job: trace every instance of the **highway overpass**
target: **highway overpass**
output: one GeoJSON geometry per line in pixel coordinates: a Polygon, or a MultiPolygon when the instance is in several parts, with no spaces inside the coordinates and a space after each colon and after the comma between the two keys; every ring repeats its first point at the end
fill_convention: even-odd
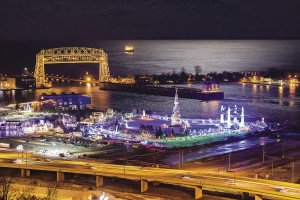
{"type": "Polygon", "coordinates": [[[226,175],[200,173],[191,171],[171,169],[131,166],[108,164],[78,160],[65,160],[37,161],[29,156],[28,161],[21,164],[12,163],[12,160],[7,158],[13,155],[8,156],[0,153],[0,168],[10,168],[19,169],[21,177],[29,177],[32,170],[55,172],[57,181],[60,182],[65,181],[65,173],[91,175],[95,176],[95,185],[99,187],[103,186],[103,179],[106,177],[112,177],[136,181],[140,181],[140,192],[146,192],[150,186],[150,182],[154,186],[158,187],[160,183],[180,186],[184,187],[193,188],[195,192],[195,199],[201,199],[203,190],[215,190],[222,191],[225,193],[240,193],[246,200],[247,196],[255,196],[255,199],[261,199],[265,198],[270,199],[300,200],[300,185],[290,183],[242,177],[224,176],[226,175]],[[281,192],[276,190],[276,187],[285,187],[286,193],[281,192]]]}

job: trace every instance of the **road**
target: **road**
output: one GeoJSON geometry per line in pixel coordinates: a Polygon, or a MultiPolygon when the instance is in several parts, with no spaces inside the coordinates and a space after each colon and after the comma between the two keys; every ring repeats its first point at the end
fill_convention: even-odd
{"type": "Polygon", "coordinates": [[[92,161],[82,160],[44,160],[32,154],[27,154],[27,163],[26,160],[26,156],[16,152],[0,152],[0,167],[23,168],[35,170],[54,171],[82,174],[87,174],[111,177],[116,177],[134,180],[145,180],[151,182],[155,181],[174,185],[178,185],[192,188],[202,186],[204,190],[217,190],[231,193],[244,192],[261,195],[265,197],[287,199],[300,199],[300,185],[284,182],[235,176],[235,172],[230,175],[224,175],[209,173],[204,173],[184,170],[168,169],[145,167],[131,166],[108,164],[104,164],[92,161]],[[278,187],[285,189],[279,191],[278,187]],[[19,162],[14,162],[19,159],[19,162]]]}

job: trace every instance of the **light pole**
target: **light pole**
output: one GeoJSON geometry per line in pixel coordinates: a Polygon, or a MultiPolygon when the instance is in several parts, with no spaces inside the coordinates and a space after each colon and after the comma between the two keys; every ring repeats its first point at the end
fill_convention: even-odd
{"type": "Polygon", "coordinates": [[[271,175],[273,179],[274,169],[274,164],[272,160],[272,162],[271,175]]]}
{"type": "Polygon", "coordinates": [[[263,164],[265,161],[265,145],[263,145],[262,158],[263,156],[263,164]]]}
{"type": "Polygon", "coordinates": [[[124,160],[124,174],[126,174],[126,170],[125,172],[126,169],[126,166],[127,160],[124,160]]]}
{"type": "Polygon", "coordinates": [[[44,156],[44,160],[46,160],[45,155],[45,143],[44,141],[43,146],[44,150],[43,151],[44,156]]]}
{"type": "Polygon", "coordinates": [[[184,162],[183,150],[181,152],[181,163],[183,166],[184,162]]]}
{"type": "Polygon", "coordinates": [[[286,157],[285,156],[285,148],[284,143],[284,139],[283,137],[282,144],[282,158],[286,157]]]}
{"type": "Polygon", "coordinates": [[[294,183],[294,170],[295,164],[293,160],[292,163],[292,171],[291,182],[294,183]]]}
{"type": "Polygon", "coordinates": [[[179,150],[179,163],[178,161],[179,165],[178,164],[179,170],[181,166],[184,162],[182,161],[184,160],[183,157],[184,159],[183,154],[183,150],[179,150]]]}
{"type": "Polygon", "coordinates": [[[235,170],[234,173],[234,185],[236,185],[235,176],[235,170]]]}
{"type": "Polygon", "coordinates": [[[231,167],[231,153],[229,153],[228,157],[228,161],[229,167],[228,167],[230,171],[231,167]]]}
{"type": "Polygon", "coordinates": [[[27,149],[25,149],[25,156],[26,160],[25,158],[26,162],[26,166],[27,164],[27,149]]]}
{"type": "Polygon", "coordinates": [[[179,150],[179,158],[178,167],[180,170],[181,160],[181,152],[179,150]]]}

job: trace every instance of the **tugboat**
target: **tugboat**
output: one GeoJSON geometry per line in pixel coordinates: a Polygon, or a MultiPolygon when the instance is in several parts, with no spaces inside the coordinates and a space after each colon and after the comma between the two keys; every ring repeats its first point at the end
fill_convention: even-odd
{"type": "Polygon", "coordinates": [[[283,131],[288,128],[288,122],[287,119],[284,123],[280,124],[281,123],[275,124],[270,125],[270,131],[274,133],[275,132],[279,132],[283,131]]]}
{"type": "Polygon", "coordinates": [[[125,46],[125,53],[133,53],[134,51],[134,47],[132,46],[125,46]]]}
{"type": "Polygon", "coordinates": [[[272,124],[270,125],[268,130],[267,130],[269,134],[269,138],[275,139],[284,138],[285,132],[285,131],[288,127],[288,121],[283,122],[285,123],[272,124]]]}

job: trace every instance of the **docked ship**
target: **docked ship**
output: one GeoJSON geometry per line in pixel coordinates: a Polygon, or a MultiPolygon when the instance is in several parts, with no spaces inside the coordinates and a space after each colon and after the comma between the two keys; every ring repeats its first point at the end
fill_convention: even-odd
{"type": "Polygon", "coordinates": [[[224,92],[219,89],[215,89],[211,90],[207,89],[195,88],[179,86],[174,86],[152,85],[145,85],[133,84],[129,84],[113,83],[108,82],[104,83],[100,83],[99,86],[99,90],[114,91],[127,92],[131,93],[150,94],[148,95],[166,96],[173,97],[177,89],[178,95],[182,98],[193,99],[204,100],[202,101],[215,100],[220,100],[224,99],[224,92]]]}
{"type": "Polygon", "coordinates": [[[132,46],[125,46],[125,52],[128,53],[133,53],[134,51],[134,47],[132,46]]]}

